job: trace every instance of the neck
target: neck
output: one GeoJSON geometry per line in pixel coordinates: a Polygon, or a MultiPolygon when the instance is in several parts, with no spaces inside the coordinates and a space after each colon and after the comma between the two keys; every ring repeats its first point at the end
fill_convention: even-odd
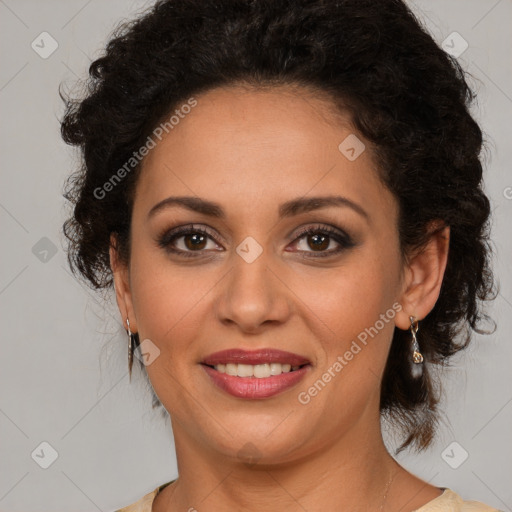
{"type": "Polygon", "coordinates": [[[173,423],[179,474],[179,478],[169,496],[165,511],[170,512],[176,510],[198,510],[224,512],[235,510],[258,511],[280,509],[292,511],[317,510],[385,510],[388,494],[397,474],[403,470],[388,453],[383,442],[379,424],[371,430],[358,425],[328,446],[311,449],[309,453],[302,452],[301,457],[275,464],[243,463],[238,459],[209,451],[177,424],[173,423]]]}

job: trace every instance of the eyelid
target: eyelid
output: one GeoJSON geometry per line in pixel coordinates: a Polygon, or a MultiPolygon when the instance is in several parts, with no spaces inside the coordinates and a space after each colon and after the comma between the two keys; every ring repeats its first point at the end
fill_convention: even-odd
{"type": "Polygon", "coordinates": [[[311,225],[311,224],[299,229],[299,231],[294,233],[292,243],[297,243],[308,234],[312,234],[321,233],[326,234],[329,238],[333,240],[338,244],[339,248],[323,251],[298,251],[310,255],[313,257],[326,257],[340,254],[344,250],[349,249],[357,245],[353,238],[345,231],[337,227],[327,224],[319,224],[311,225]]]}
{"type": "MultiPolygon", "coordinates": [[[[223,238],[212,232],[210,227],[194,224],[187,224],[176,226],[172,228],[164,230],[156,237],[157,244],[162,248],[167,249],[171,245],[171,241],[191,233],[199,233],[203,234],[212,240],[216,245],[221,245],[217,239],[218,238],[223,238]]],[[[190,253],[195,253],[193,252],[201,253],[201,251],[186,251],[176,250],[176,252],[183,253],[183,252],[190,253]]]]}
{"type": "MultiPolygon", "coordinates": [[[[308,251],[300,250],[296,252],[310,255],[307,257],[326,257],[336,255],[356,245],[351,236],[343,230],[333,225],[315,223],[317,224],[308,224],[297,229],[287,238],[292,238],[291,243],[296,244],[303,238],[309,234],[323,233],[338,244],[338,248],[324,251],[308,251]]],[[[212,229],[208,226],[193,223],[191,224],[180,225],[163,231],[157,238],[157,244],[162,248],[174,254],[190,256],[196,255],[199,256],[212,252],[212,250],[202,249],[198,251],[178,249],[172,246],[175,240],[187,235],[195,233],[200,233],[204,235],[217,245],[223,246],[216,238],[223,238],[216,233],[212,233],[212,229]]]]}
{"type": "Polygon", "coordinates": [[[293,236],[293,240],[294,242],[297,238],[301,238],[305,235],[311,232],[321,232],[330,234],[337,235],[342,238],[344,238],[347,242],[352,241],[352,237],[348,233],[342,229],[332,225],[325,223],[311,223],[306,225],[295,230],[293,236]]]}

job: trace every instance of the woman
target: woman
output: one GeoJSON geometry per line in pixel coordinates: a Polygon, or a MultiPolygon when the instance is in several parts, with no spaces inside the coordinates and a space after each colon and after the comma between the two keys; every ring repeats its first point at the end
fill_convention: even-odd
{"type": "Polygon", "coordinates": [[[388,452],[381,437],[380,416],[390,419],[403,435],[402,447],[428,448],[436,431],[438,387],[431,370],[467,345],[482,316],[481,301],[490,298],[493,286],[488,245],[489,201],[482,191],[481,130],[467,110],[473,96],[456,61],[444,53],[400,0],[272,0],[227,0],[219,1],[170,0],[157,2],[147,14],[121,27],[109,43],[105,55],[93,62],[85,99],[69,100],[62,124],[63,139],[83,150],[83,167],[69,182],[67,196],[76,208],[65,226],[71,265],[96,288],[115,287],[117,303],[128,334],[130,376],[134,353],[142,362],[159,402],[170,413],[180,476],[122,511],[377,510],[381,511],[496,510],[483,504],[466,501],[449,489],[432,486],[401,467],[388,452]]]}

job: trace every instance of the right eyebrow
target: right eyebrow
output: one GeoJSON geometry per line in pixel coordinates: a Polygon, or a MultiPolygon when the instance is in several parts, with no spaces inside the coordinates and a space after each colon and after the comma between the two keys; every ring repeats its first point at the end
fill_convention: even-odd
{"type": "Polygon", "coordinates": [[[162,210],[174,206],[180,206],[193,211],[209,216],[222,219],[223,219],[227,216],[219,204],[206,200],[191,196],[171,196],[161,201],[152,207],[147,216],[150,217],[162,210]]]}

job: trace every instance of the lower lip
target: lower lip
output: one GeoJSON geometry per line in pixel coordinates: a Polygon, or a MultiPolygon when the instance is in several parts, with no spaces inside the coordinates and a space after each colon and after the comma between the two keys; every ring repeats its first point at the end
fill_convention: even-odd
{"type": "Polygon", "coordinates": [[[274,396],[294,386],[303,379],[312,365],[306,365],[292,372],[288,372],[266,378],[246,377],[238,377],[219,372],[213,368],[206,365],[202,364],[203,368],[217,386],[233,396],[246,399],[262,399],[274,396]]]}

